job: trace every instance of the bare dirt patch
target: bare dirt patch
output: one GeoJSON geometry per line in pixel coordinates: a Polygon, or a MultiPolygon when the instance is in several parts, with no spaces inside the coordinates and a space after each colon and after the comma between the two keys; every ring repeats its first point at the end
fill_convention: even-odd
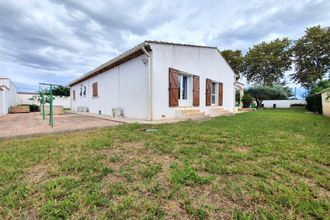
{"type": "Polygon", "coordinates": [[[35,220],[40,219],[40,217],[38,217],[38,212],[35,208],[31,207],[31,208],[25,211],[23,211],[23,213],[24,219],[35,220]]]}
{"type": "Polygon", "coordinates": [[[319,195],[321,198],[330,199],[330,191],[328,190],[324,187],[319,184],[315,183],[312,178],[304,177],[306,176],[299,175],[299,179],[300,178],[308,185],[318,189],[319,195]]]}
{"type": "Polygon", "coordinates": [[[168,216],[166,216],[166,219],[190,219],[189,215],[186,212],[177,201],[170,200],[170,201],[166,203],[163,207],[166,213],[168,213],[168,216]]]}
{"type": "Polygon", "coordinates": [[[300,134],[295,134],[294,137],[299,140],[304,140],[305,138],[305,136],[300,134]]]}
{"type": "Polygon", "coordinates": [[[103,182],[104,184],[108,183],[112,184],[115,183],[124,182],[125,180],[125,178],[123,177],[112,174],[108,174],[105,178],[104,176],[103,182]]]}
{"type": "Polygon", "coordinates": [[[235,147],[233,150],[240,153],[245,153],[249,152],[250,149],[247,147],[235,147]]]}
{"type": "Polygon", "coordinates": [[[140,141],[142,142],[126,142],[122,144],[124,147],[130,147],[139,148],[143,148],[145,143],[146,142],[140,141]]]}
{"type": "Polygon", "coordinates": [[[123,183],[125,182],[125,178],[120,176],[118,176],[114,174],[108,174],[107,176],[103,178],[102,183],[101,192],[106,193],[108,190],[109,186],[110,186],[117,183],[123,183]]]}
{"type": "Polygon", "coordinates": [[[27,183],[33,184],[41,182],[47,175],[48,168],[44,165],[38,164],[40,165],[37,165],[28,169],[24,172],[24,178],[27,183]]]}

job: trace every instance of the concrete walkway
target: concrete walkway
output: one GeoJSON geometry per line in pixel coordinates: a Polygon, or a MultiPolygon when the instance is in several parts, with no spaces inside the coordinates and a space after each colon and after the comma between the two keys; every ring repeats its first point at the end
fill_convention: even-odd
{"type": "Polygon", "coordinates": [[[48,123],[48,117],[46,117],[46,120],[42,120],[40,112],[34,113],[14,114],[5,115],[0,117],[0,139],[14,138],[21,136],[31,136],[52,133],[61,133],[61,132],[78,130],[94,128],[106,127],[118,125],[123,123],[102,119],[100,118],[86,116],[77,114],[67,113],[63,115],[54,115],[54,126],[55,127],[51,128],[48,123]]]}
{"type": "Polygon", "coordinates": [[[148,124],[162,124],[175,123],[183,121],[192,120],[202,120],[210,118],[206,116],[205,117],[191,118],[177,118],[169,119],[155,120],[151,121],[139,119],[129,118],[114,118],[110,116],[106,115],[100,115],[95,113],[85,112],[75,112],[75,114],[78,114],[84,116],[94,117],[96,118],[108,120],[121,123],[129,123],[148,124]]]}

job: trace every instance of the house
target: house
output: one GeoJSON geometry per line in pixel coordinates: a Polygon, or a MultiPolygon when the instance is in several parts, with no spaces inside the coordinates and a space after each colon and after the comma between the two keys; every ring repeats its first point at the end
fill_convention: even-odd
{"type": "Polygon", "coordinates": [[[233,112],[235,108],[235,74],[216,47],[202,46],[154,41],[146,41],[114,58],[70,83],[71,101],[71,110],[78,112],[83,111],[115,117],[121,114],[125,117],[134,119],[151,120],[198,117],[208,115],[219,115],[225,112],[233,112]]]}
{"type": "Polygon", "coordinates": [[[320,92],[321,96],[322,104],[322,109],[323,115],[328,116],[330,117],[330,88],[328,88],[320,92]]]}
{"type": "Polygon", "coordinates": [[[0,116],[8,114],[10,106],[14,106],[17,104],[16,91],[16,87],[10,79],[2,77],[0,77],[0,116]]]}

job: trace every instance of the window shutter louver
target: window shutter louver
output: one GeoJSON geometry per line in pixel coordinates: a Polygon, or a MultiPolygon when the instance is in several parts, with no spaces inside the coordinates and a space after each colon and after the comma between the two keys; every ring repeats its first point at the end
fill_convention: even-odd
{"type": "Polygon", "coordinates": [[[98,95],[98,83],[96,82],[92,84],[93,93],[93,97],[97,97],[98,95]]]}
{"type": "Polygon", "coordinates": [[[220,82],[219,85],[219,101],[218,99],[219,103],[219,106],[223,106],[223,83],[220,82]]]}
{"type": "Polygon", "coordinates": [[[206,79],[206,106],[210,106],[211,104],[211,89],[212,81],[210,79],[206,79]]]}
{"type": "Polygon", "coordinates": [[[179,73],[177,70],[170,68],[169,69],[169,105],[170,107],[174,107],[178,106],[179,98],[179,88],[178,81],[179,73]]]}
{"type": "Polygon", "coordinates": [[[200,104],[200,80],[199,76],[193,75],[193,106],[199,106],[200,104]]]}

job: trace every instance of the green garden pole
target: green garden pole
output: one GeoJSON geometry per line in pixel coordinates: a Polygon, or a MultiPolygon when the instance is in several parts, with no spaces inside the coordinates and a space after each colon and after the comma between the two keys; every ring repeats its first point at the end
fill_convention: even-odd
{"type": "Polygon", "coordinates": [[[53,104],[52,89],[52,84],[50,84],[50,98],[49,113],[49,123],[51,126],[52,128],[53,126],[53,104]]]}
{"type": "Polygon", "coordinates": [[[45,107],[44,106],[45,102],[44,98],[44,94],[42,92],[41,96],[42,102],[42,117],[44,121],[45,119],[45,107]]]}

